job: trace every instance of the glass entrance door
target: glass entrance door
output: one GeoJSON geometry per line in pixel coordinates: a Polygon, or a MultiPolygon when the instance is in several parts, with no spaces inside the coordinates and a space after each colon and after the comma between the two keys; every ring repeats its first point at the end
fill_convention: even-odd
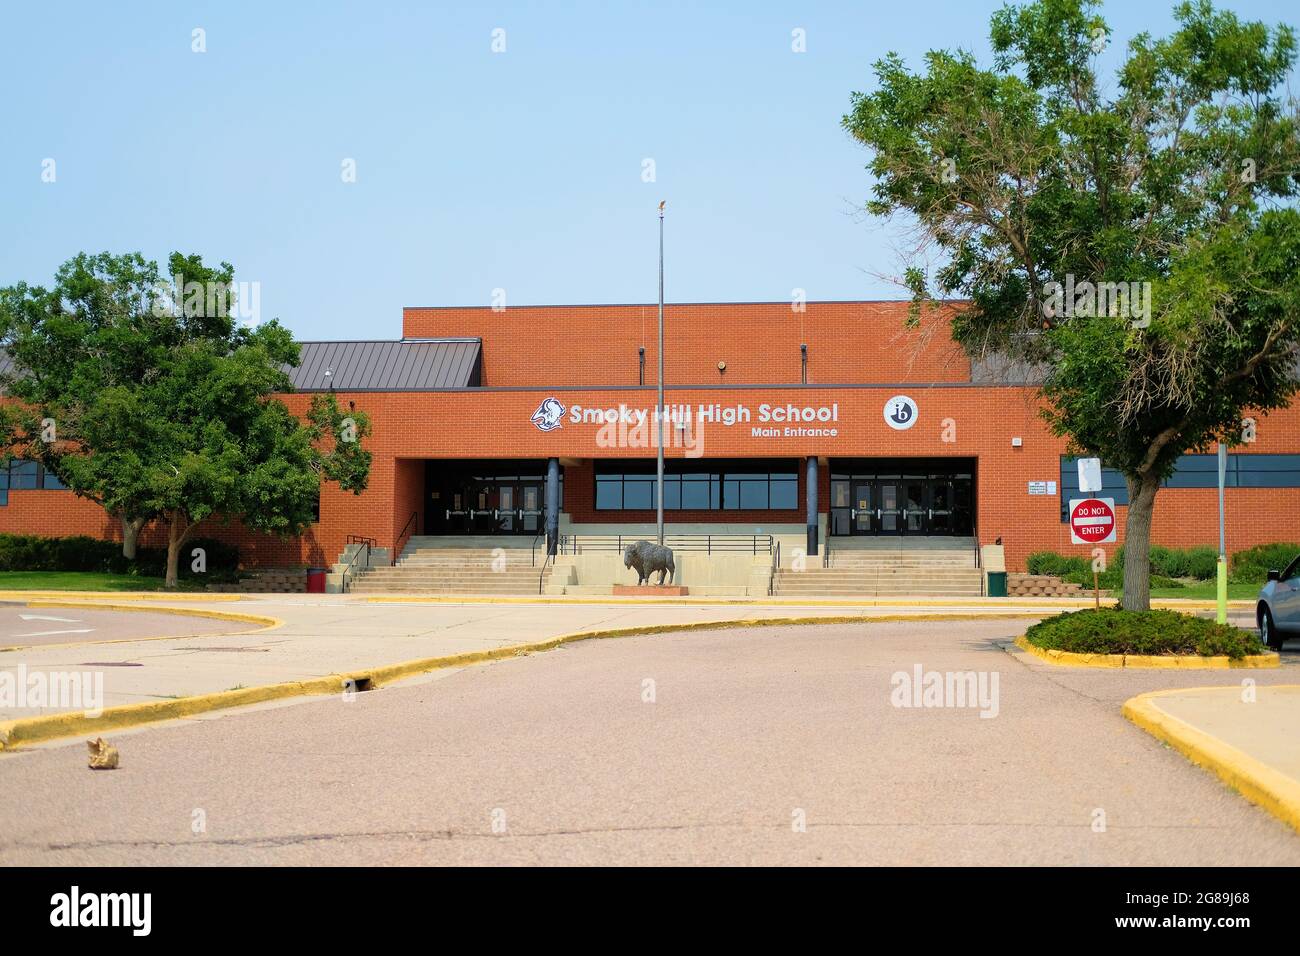
{"type": "Polygon", "coordinates": [[[526,533],[535,533],[541,528],[544,516],[543,497],[543,486],[539,484],[525,483],[519,486],[519,514],[520,530],[526,533]]]}
{"type": "Polygon", "coordinates": [[[947,535],[953,534],[953,517],[952,482],[944,479],[938,479],[931,483],[929,489],[930,497],[927,516],[930,534],[947,535]]]}
{"type": "Polygon", "coordinates": [[[873,485],[869,482],[855,482],[853,485],[852,534],[874,534],[876,527],[874,504],[877,499],[873,485]]]}
{"type": "Polygon", "coordinates": [[[875,483],[877,507],[876,524],[876,534],[899,534],[903,532],[904,518],[900,485],[896,480],[883,480],[875,483]]]}
{"type": "Polygon", "coordinates": [[[892,535],[967,536],[974,534],[975,504],[975,461],[971,459],[863,459],[837,462],[831,475],[830,530],[831,535],[892,535]]]}

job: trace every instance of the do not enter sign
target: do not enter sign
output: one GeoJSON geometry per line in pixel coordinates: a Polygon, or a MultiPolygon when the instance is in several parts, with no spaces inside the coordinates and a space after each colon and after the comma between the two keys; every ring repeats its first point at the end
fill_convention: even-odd
{"type": "Polygon", "coordinates": [[[1089,498],[1087,499],[1071,499],[1070,504],[1070,526],[1073,544],[1098,544],[1114,542],[1116,538],[1116,521],[1113,498],[1089,498]]]}

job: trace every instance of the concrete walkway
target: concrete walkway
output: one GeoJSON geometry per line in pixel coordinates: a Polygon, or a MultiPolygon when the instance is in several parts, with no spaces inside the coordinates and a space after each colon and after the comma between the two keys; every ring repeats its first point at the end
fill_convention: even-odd
{"type": "MultiPolygon", "coordinates": [[[[55,645],[7,648],[27,642],[0,629],[0,670],[28,674],[102,673],[105,707],[192,696],[234,689],[305,680],[413,660],[490,650],[572,634],[615,629],[743,620],[833,618],[1019,617],[1025,624],[1079,604],[1042,599],[878,601],[773,601],[723,602],[631,599],[534,601],[484,597],[373,600],[351,595],[247,595],[233,601],[229,595],[176,594],[170,602],[155,593],[127,594],[0,592],[0,601],[47,608],[35,613],[72,618],[90,614],[76,609],[83,602],[114,605],[125,610],[94,612],[102,632],[55,645]],[[254,616],[257,622],[234,622],[216,630],[191,614],[254,616]],[[157,614],[171,613],[176,625],[169,631],[157,628],[157,614]],[[101,634],[111,634],[113,643],[100,643],[101,634]],[[280,622],[268,628],[264,618],[280,622]]],[[[13,708],[0,704],[0,721],[84,709],[78,704],[13,708]]],[[[1234,623],[1250,626],[1248,609],[1234,609],[1234,623]]]]}
{"type": "MultiPolygon", "coordinates": [[[[89,640],[0,651],[0,670],[15,671],[21,666],[27,675],[93,671],[103,675],[104,707],[218,692],[238,688],[304,680],[418,659],[467,653],[541,641],[569,634],[627,628],[742,620],[826,618],[881,618],[945,616],[1024,616],[1024,624],[1060,609],[1026,602],[943,606],[878,607],[837,603],[829,606],[792,604],[688,604],[680,602],[539,603],[461,602],[373,602],[347,596],[274,595],[240,600],[187,600],[174,606],[177,610],[254,615],[283,622],[274,627],[240,622],[235,632],[195,635],[194,618],[178,613],[174,618],[176,639],[160,638],[154,626],[159,601],[111,596],[100,599],[122,607],[138,606],[142,611],[95,612],[103,628],[112,617],[112,644],[89,640]],[[150,624],[139,640],[122,639],[128,628],[150,624]]],[[[52,704],[46,707],[0,708],[0,721],[82,709],[80,705],[52,704]]],[[[73,607],[44,609],[43,614],[73,618],[88,614],[73,607]]],[[[0,647],[17,642],[0,633],[0,647]]],[[[92,600],[85,595],[66,601],[92,600]]]]}

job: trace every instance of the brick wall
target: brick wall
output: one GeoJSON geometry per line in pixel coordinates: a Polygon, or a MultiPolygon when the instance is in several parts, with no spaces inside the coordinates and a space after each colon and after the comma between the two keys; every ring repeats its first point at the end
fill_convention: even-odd
{"type": "MultiPolygon", "coordinates": [[[[801,379],[801,344],[807,344],[809,383],[887,382],[892,383],[967,382],[970,375],[970,362],[945,333],[947,308],[931,314],[915,332],[905,329],[906,302],[810,302],[798,313],[787,303],[671,304],[665,307],[666,362],[665,383],[672,385],[800,383],[801,379]]],[[[480,337],[483,341],[483,385],[495,386],[638,385],[638,347],[645,347],[645,382],[657,382],[657,305],[612,305],[608,306],[518,306],[497,313],[489,308],[405,308],[402,334],[407,337],[480,337]]]]}
{"type": "MultiPolygon", "coordinates": [[[[701,434],[706,458],[956,457],[978,459],[977,522],[982,541],[1003,537],[1009,570],[1023,570],[1026,554],[1041,549],[1083,554],[1088,550],[1071,544],[1057,496],[1028,495],[1029,480],[1059,481],[1063,445],[1042,423],[1033,388],[969,386],[969,367],[946,339],[901,332],[905,308],[897,303],[809,303],[807,313],[791,313],[787,304],[669,307],[673,359],[668,381],[694,380],[695,386],[671,388],[668,404],[838,406],[839,421],[806,426],[836,428],[835,437],[753,437],[750,424],[706,426],[701,434]],[[886,400],[901,391],[911,396],[921,408],[917,423],[907,431],[890,430],[882,417],[886,400]],[[810,386],[797,386],[799,342],[810,344],[810,386]],[[830,387],[826,383],[890,382],[886,385],[830,387]],[[719,358],[729,363],[725,377],[715,369],[719,358]]],[[[654,307],[624,306],[526,309],[406,309],[407,336],[482,335],[487,389],[408,393],[340,393],[339,401],[370,413],[375,428],[366,445],[374,455],[369,487],[358,497],[327,484],[321,495],[321,520],[301,538],[285,541],[208,521],[197,532],[237,543],[249,566],[327,565],[338,558],[348,534],[367,535],[390,548],[413,510],[424,514],[424,459],[566,459],[565,508],[578,521],[613,522],[619,515],[594,510],[593,458],[654,457],[653,446],[628,447],[614,429],[569,422],[546,434],[529,422],[540,401],[553,396],[568,407],[653,409],[655,388],[636,386],[636,344],[647,343],[647,375],[654,381],[654,307]]],[[[0,531],[120,538],[120,530],[98,506],[62,491],[10,491],[9,505],[0,509],[0,531]]],[[[1300,489],[1228,489],[1229,550],[1300,536],[1293,517],[1300,508],[1300,489]]],[[[1175,546],[1218,543],[1216,492],[1212,489],[1165,489],[1157,497],[1154,541],[1175,546]]],[[[1234,453],[1300,453],[1300,407],[1260,417],[1257,442],[1234,453]]],[[[790,512],[672,512],[674,520],[767,523],[803,522],[803,467],[800,463],[800,509],[790,512]]],[[[828,507],[830,467],[822,466],[819,497],[823,512],[828,507]]],[[[303,414],[311,397],[300,394],[285,397],[290,409],[303,414]]],[[[151,526],[141,539],[148,544],[164,543],[164,530],[151,526]]],[[[630,512],[625,521],[653,521],[653,512],[630,512]]],[[[668,457],[685,457],[682,447],[669,447],[668,457]]]]}

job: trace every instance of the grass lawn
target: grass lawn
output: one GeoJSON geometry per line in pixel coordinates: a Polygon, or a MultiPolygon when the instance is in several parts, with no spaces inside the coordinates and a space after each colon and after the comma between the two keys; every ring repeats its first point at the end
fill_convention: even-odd
{"type": "MultiPolygon", "coordinates": [[[[89,572],[65,572],[9,571],[0,573],[0,589],[23,590],[78,590],[101,591],[151,591],[164,589],[164,578],[158,577],[89,572]]],[[[182,591],[204,591],[202,585],[182,580],[178,589],[182,591]]]]}
{"type": "MultiPolygon", "coordinates": [[[[1215,600],[1217,596],[1217,587],[1214,581],[1196,583],[1180,588],[1151,588],[1152,598],[1181,598],[1203,600],[1215,600]]],[[[1263,584],[1246,584],[1229,582],[1227,590],[1228,600],[1254,600],[1263,584]]]]}

